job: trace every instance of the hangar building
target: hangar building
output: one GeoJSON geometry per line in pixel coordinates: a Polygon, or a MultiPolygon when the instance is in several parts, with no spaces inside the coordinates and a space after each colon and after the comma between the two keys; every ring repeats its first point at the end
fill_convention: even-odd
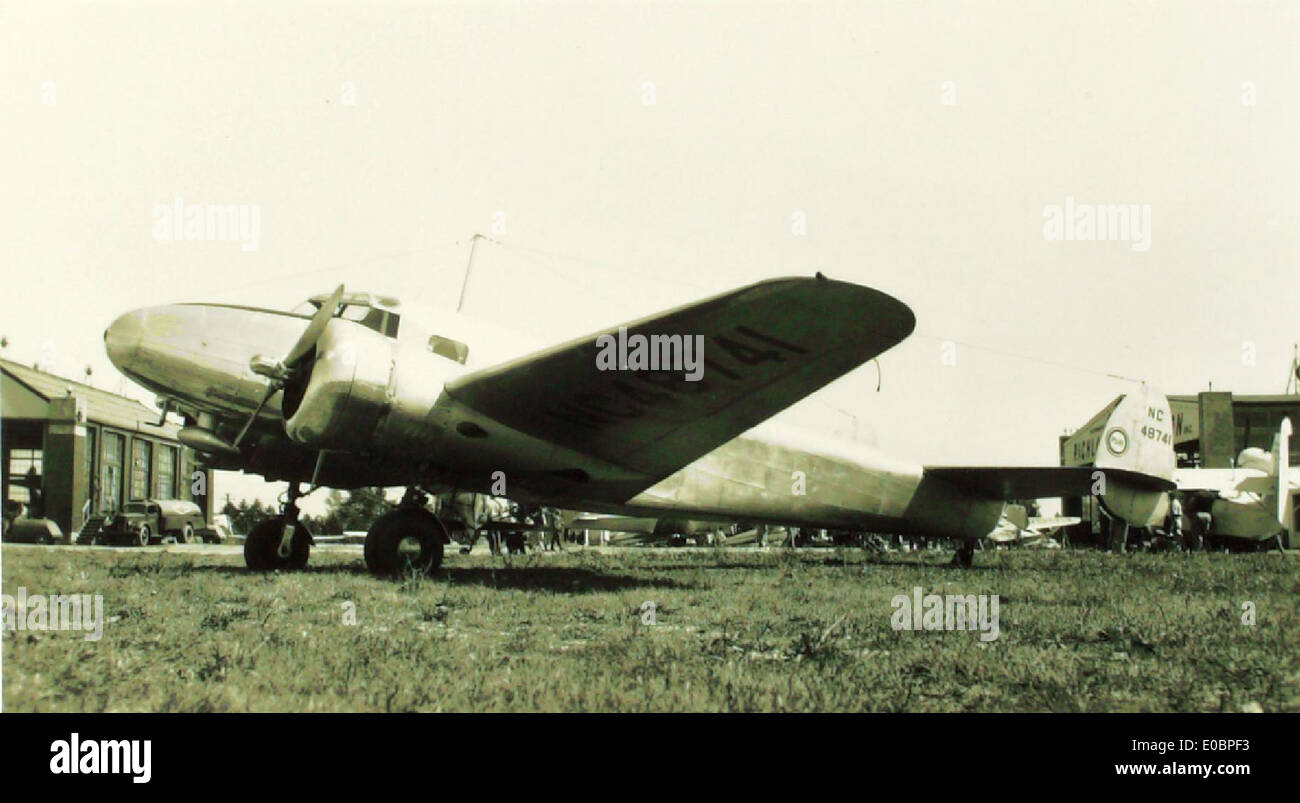
{"type": "Polygon", "coordinates": [[[79,531],[90,521],[93,530],[107,513],[119,510],[126,501],[143,498],[192,500],[198,504],[208,522],[213,518],[212,471],[196,466],[196,454],[176,439],[177,427],[169,423],[158,426],[160,413],[135,400],[0,358],[0,466],[3,470],[0,492],[8,516],[18,502],[34,517],[44,517],[56,522],[66,537],[79,531]]]}

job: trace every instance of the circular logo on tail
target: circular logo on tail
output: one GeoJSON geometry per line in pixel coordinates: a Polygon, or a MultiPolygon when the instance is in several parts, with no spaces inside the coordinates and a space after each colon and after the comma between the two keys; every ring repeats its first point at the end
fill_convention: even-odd
{"type": "Polygon", "coordinates": [[[1128,437],[1125,431],[1119,428],[1114,428],[1106,435],[1106,445],[1111,454],[1118,457],[1124,454],[1128,447],[1128,437]]]}

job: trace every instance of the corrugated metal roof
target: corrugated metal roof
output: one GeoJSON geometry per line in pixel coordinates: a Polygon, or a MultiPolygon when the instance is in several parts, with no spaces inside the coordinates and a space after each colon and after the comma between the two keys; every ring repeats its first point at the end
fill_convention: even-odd
{"type": "Polygon", "coordinates": [[[6,380],[16,380],[47,401],[67,397],[69,388],[76,397],[86,400],[88,420],[93,423],[105,424],[129,430],[171,439],[175,439],[178,427],[170,424],[160,427],[155,426],[160,412],[151,409],[138,401],[60,376],[43,372],[21,364],[0,358],[0,371],[6,380]]]}

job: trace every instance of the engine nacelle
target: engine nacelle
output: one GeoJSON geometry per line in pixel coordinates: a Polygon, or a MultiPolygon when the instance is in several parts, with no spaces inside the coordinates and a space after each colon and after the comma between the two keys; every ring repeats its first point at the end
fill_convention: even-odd
{"type": "Polygon", "coordinates": [[[394,344],[391,339],[351,321],[334,318],[318,340],[310,369],[286,385],[282,402],[286,434],[295,441],[318,449],[351,449],[364,451],[374,446],[374,433],[390,406],[395,392],[394,371],[394,344]]]}

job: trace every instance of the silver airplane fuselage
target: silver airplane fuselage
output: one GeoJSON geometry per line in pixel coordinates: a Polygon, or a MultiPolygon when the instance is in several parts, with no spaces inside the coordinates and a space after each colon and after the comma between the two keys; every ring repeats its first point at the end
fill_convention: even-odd
{"type": "MultiPolygon", "coordinates": [[[[777,415],[666,477],[653,477],[516,430],[463,405],[446,386],[456,378],[532,349],[514,337],[451,314],[440,318],[444,333],[470,346],[465,364],[436,352],[407,314],[394,338],[343,317],[331,319],[319,340],[309,382],[276,392],[263,408],[240,458],[215,460],[216,467],[251,471],[273,479],[308,482],[323,451],[319,484],[338,487],[418,484],[427,489],[450,487],[489,492],[501,471],[510,497],[574,509],[629,515],[754,521],[825,528],[921,533],[975,539],[993,529],[1003,504],[926,475],[919,464],[888,457],[873,446],[785,425],[777,415]]],[[[258,407],[269,381],[249,366],[255,357],[285,353],[300,335],[310,316],[270,310],[216,304],[176,304],[135,310],[118,318],[105,333],[106,348],[113,363],[124,373],[227,440],[258,407]]]]}

